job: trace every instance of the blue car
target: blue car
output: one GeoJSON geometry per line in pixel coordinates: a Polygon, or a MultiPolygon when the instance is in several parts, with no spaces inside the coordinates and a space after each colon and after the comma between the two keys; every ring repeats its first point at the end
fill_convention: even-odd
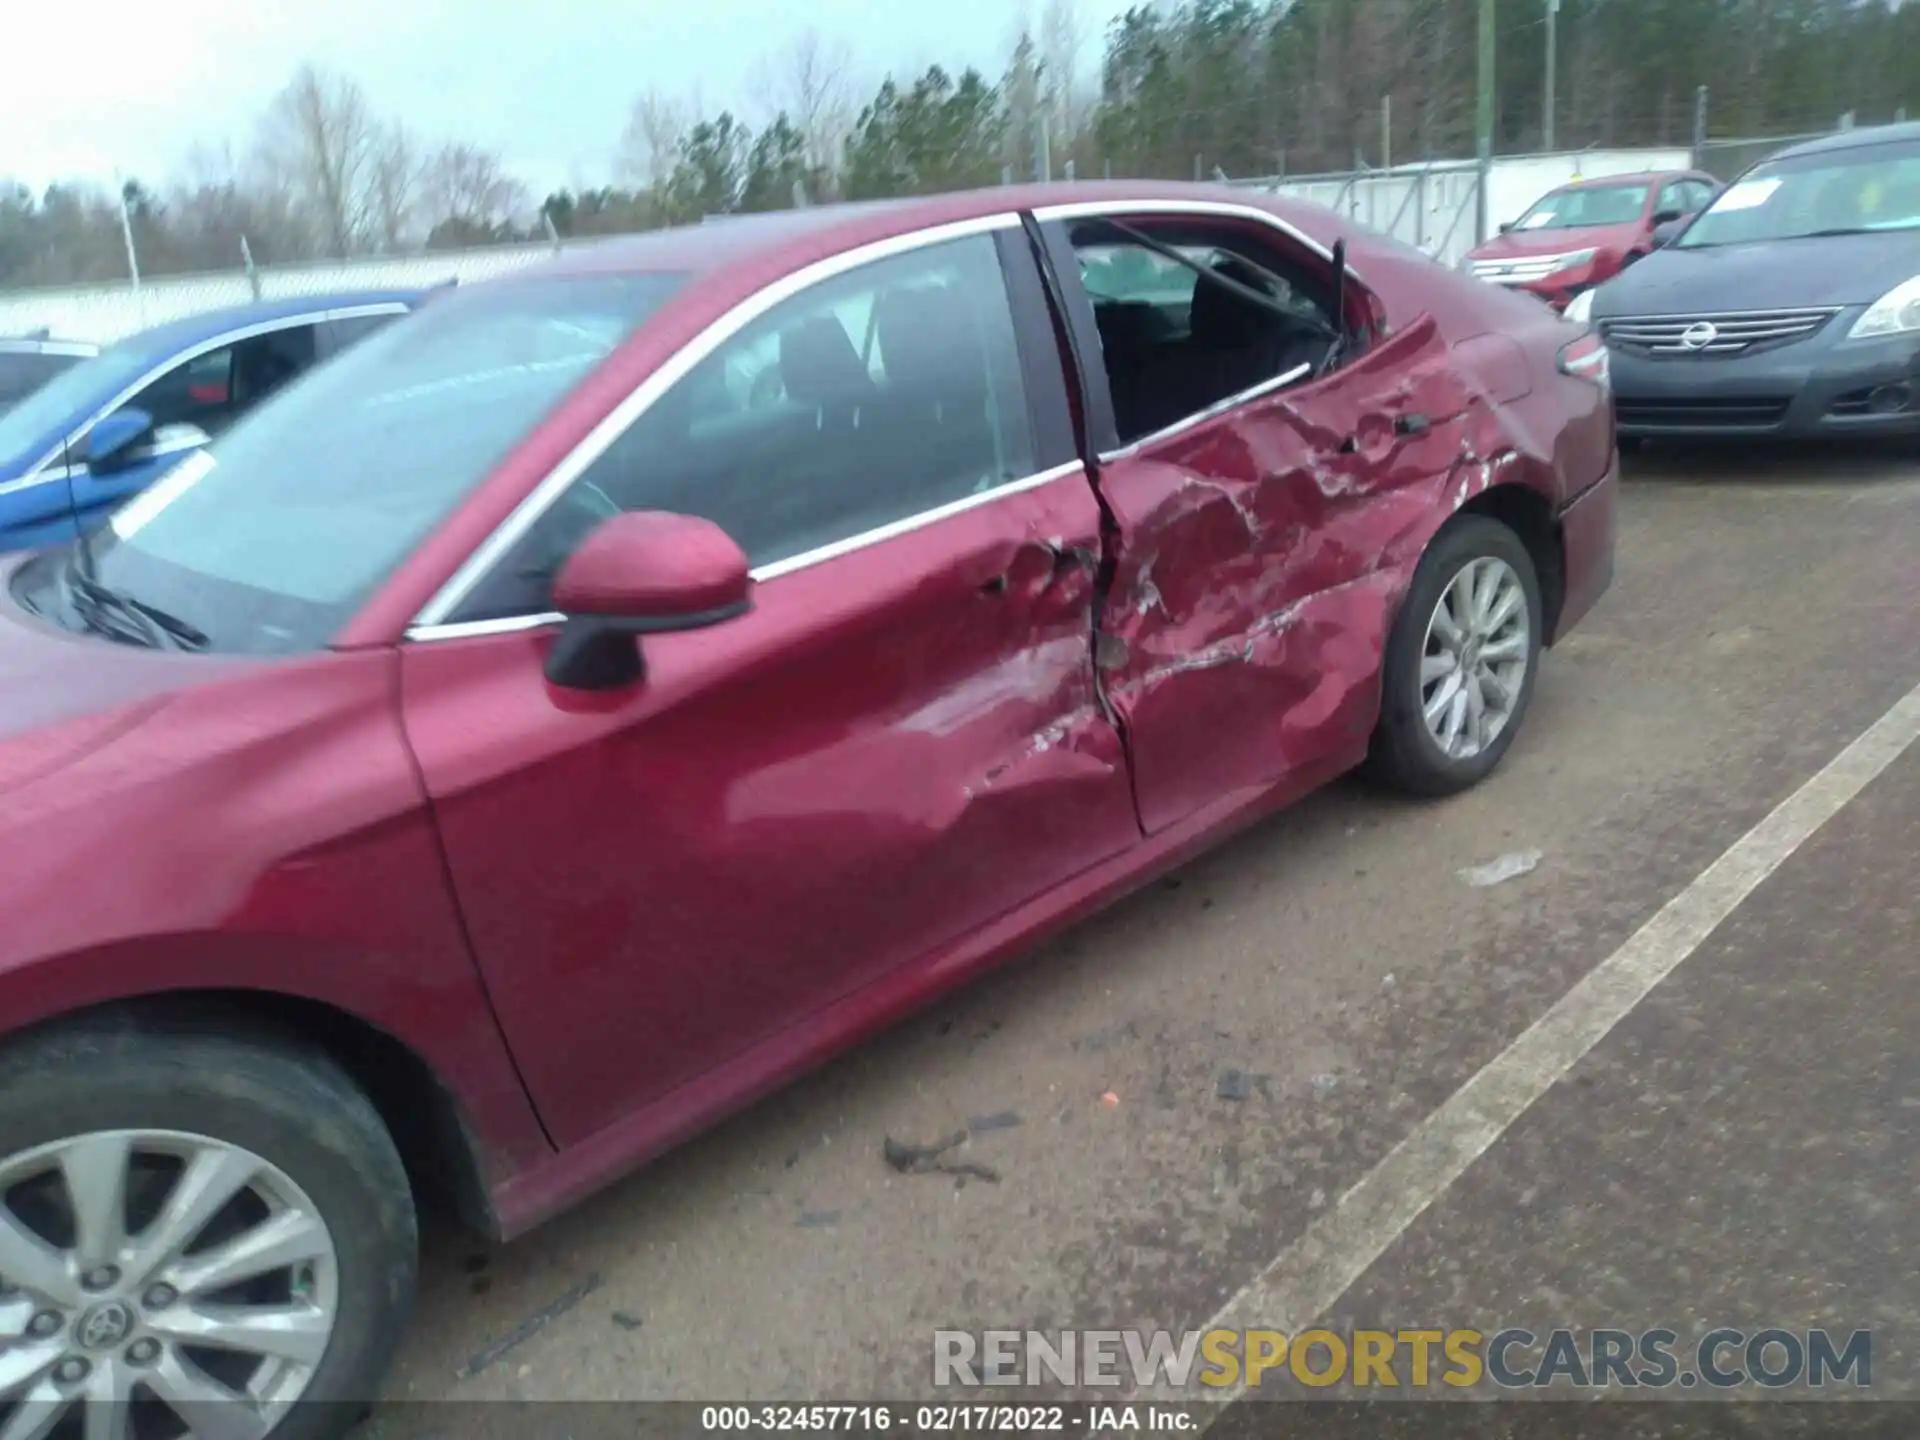
{"type": "Polygon", "coordinates": [[[257,302],[171,321],[122,340],[64,370],[0,414],[0,553],[44,547],[73,539],[97,527],[114,509],[299,374],[416,307],[431,291],[380,291],[257,302]]]}

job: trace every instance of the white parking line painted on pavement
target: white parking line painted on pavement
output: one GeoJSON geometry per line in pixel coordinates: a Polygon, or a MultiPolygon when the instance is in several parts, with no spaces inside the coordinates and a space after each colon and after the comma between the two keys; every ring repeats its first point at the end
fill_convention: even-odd
{"type": "MultiPolygon", "coordinates": [[[[1202,1328],[1271,1328],[1292,1336],[1308,1328],[1517,1120],[1673,971],[1794,852],[1920,738],[1920,686],[1916,686],[1860,736],[1742,837],[1427,1118],[1380,1163],[1224,1305],[1202,1328]]],[[[1162,1385],[1139,1392],[1137,1399],[1193,1401],[1193,1394],[1162,1385]]],[[[1226,1403],[1246,1393],[1242,1382],[1208,1396],[1226,1403]]]]}

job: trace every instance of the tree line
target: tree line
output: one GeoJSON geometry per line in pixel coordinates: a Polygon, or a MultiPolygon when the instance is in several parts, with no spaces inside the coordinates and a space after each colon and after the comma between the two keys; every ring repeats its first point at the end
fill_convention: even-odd
{"type": "MultiPolygon", "coordinates": [[[[999,74],[937,65],[861,87],[851,47],[811,29],[762,64],[753,86],[760,113],[706,109],[690,98],[652,90],[635,98],[608,185],[550,193],[538,204],[495,152],[456,138],[427,144],[398,119],[380,114],[352,78],[305,66],[272,101],[247,147],[200,150],[164,188],[130,179],[119,195],[75,181],[39,193],[0,182],[0,287],[124,279],[129,233],[143,275],[234,268],[246,248],[260,265],[640,230],[725,214],[979,186],[1042,175],[1198,177],[1298,174],[1475,152],[1478,0],[1164,0],[1131,8],[1098,37],[1085,36],[1073,0],[1047,0],[1037,24],[1016,23],[999,74]]],[[[1708,86],[1707,128],[1712,137],[1788,135],[1831,128],[1845,112],[1868,124],[1920,109],[1920,0],[1559,0],[1552,133],[1557,147],[1685,144],[1694,137],[1696,88],[1708,86]]],[[[1538,150],[1547,135],[1547,0],[1496,0],[1495,152],[1538,150]]]]}

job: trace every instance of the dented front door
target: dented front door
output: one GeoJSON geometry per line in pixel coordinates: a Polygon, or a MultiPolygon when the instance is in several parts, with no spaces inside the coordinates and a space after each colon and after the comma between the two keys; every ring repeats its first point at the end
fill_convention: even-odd
{"type": "Polygon", "coordinates": [[[751,614],[708,630],[646,637],[646,679],[625,691],[578,695],[554,689],[541,674],[550,633],[525,632],[412,646],[402,653],[407,728],[425,774],[469,933],[518,1064],[555,1140],[570,1145],[731,1061],[757,1073],[755,1046],[818,1047],[807,1018],[900,967],[908,966],[1139,839],[1119,738],[1098,707],[1090,648],[1099,512],[1086,473],[1076,462],[910,530],[762,581],[751,614]]]}
{"type": "Polygon", "coordinates": [[[1358,761],[1377,713],[1380,653],[1410,566],[1409,540],[1427,532],[1459,450],[1467,399],[1434,321],[1424,316],[1327,378],[1260,397],[1146,440],[1101,464],[1100,487],[1120,526],[1117,563],[1101,626],[1100,664],[1105,691],[1126,725],[1143,827],[1151,834],[1218,799],[1358,761]]]}

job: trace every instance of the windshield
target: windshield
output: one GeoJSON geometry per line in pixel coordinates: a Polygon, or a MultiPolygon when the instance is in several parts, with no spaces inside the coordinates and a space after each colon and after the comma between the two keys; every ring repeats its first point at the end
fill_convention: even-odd
{"type": "Polygon", "coordinates": [[[39,351],[23,352],[0,350],[0,412],[9,409],[58,373],[73,366],[79,357],[68,354],[39,351]]]}
{"type": "Polygon", "coordinates": [[[1644,213],[1650,187],[1644,184],[1578,187],[1552,192],[1538,201],[1513,226],[1518,231],[1555,230],[1636,223],[1644,213]]]}
{"type": "Polygon", "coordinates": [[[1814,234],[1920,229],[1920,141],[1860,146],[1755,165],[1723,193],[1675,242],[1676,249],[1800,238],[1814,234]]]}
{"type": "Polygon", "coordinates": [[[90,418],[92,407],[142,378],[154,364],[152,349],[135,336],[103,350],[99,355],[66,368],[20,399],[18,404],[0,415],[0,470],[10,470],[39,461],[56,431],[62,439],[67,428],[90,418]]]}
{"type": "Polygon", "coordinates": [[[280,654],[324,646],[356,608],[538,422],[681,285],[679,274],[548,277],[498,282],[448,297],[386,328],[292,384],[122,508],[90,543],[98,582],[178,617],[208,635],[214,650],[280,654]]]}

